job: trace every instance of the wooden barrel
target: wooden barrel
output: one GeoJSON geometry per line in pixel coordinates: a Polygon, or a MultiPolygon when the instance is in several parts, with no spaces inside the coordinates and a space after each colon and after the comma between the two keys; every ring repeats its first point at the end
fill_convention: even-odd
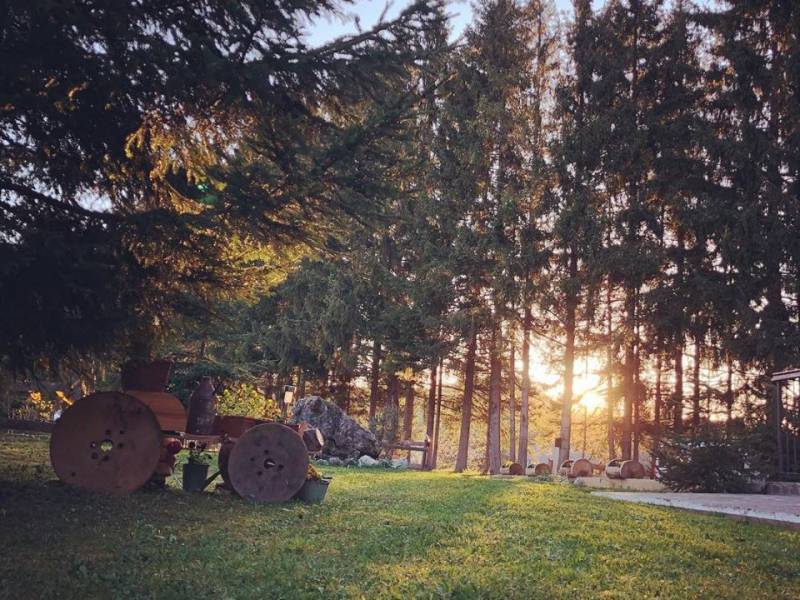
{"type": "Polygon", "coordinates": [[[551,475],[551,470],[550,465],[546,463],[537,463],[534,468],[534,475],[551,475]]]}
{"type": "Polygon", "coordinates": [[[571,478],[584,477],[590,477],[593,473],[593,467],[591,462],[584,458],[580,458],[573,461],[571,466],[569,475],[571,478]]]}
{"type": "Polygon", "coordinates": [[[623,462],[621,459],[612,459],[607,465],[605,469],[605,473],[608,478],[613,479],[622,479],[621,471],[621,467],[623,462]]]}
{"type": "Polygon", "coordinates": [[[623,461],[620,470],[620,475],[622,479],[642,479],[646,477],[646,472],[644,466],[639,461],[633,460],[623,461]]]}
{"type": "Polygon", "coordinates": [[[510,475],[524,475],[524,470],[521,464],[514,462],[509,465],[508,469],[510,475]]]}

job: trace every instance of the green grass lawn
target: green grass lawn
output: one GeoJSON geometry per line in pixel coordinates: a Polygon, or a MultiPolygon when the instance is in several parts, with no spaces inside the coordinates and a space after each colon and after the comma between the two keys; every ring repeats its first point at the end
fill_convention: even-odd
{"type": "Polygon", "coordinates": [[[526,479],[490,480],[481,476],[357,469],[325,469],[335,477],[324,505],[254,505],[224,493],[186,494],[178,490],[139,492],[124,498],[99,497],[56,484],[48,461],[47,436],[0,434],[0,598],[592,598],[800,598],[800,532],[768,525],[743,522],[663,508],[634,505],[593,497],[568,485],[536,483],[526,479]]]}

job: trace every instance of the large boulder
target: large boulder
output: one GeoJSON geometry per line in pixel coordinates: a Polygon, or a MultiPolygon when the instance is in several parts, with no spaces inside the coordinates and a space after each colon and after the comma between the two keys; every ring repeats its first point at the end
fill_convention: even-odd
{"type": "Polygon", "coordinates": [[[364,455],[377,458],[381,450],[379,442],[373,433],[361,426],[336,405],[317,396],[309,396],[295,402],[291,419],[292,423],[306,422],[320,430],[325,438],[322,454],[345,459],[352,458],[356,459],[364,455]]]}

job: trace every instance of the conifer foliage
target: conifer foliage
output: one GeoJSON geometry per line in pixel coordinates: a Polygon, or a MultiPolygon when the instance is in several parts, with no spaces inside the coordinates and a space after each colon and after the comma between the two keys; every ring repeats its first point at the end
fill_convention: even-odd
{"type": "Polygon", "coordinates": [[[331,0],[233,3],[208,0],[165,8],[161,3],[5,3],[0,45],[0,354],[2,360],[19,369],[76,356],[168,352],[203,371],[256,384],[268,395],[287,382],[327,395],[364,420],[385,440],[431,438],[430,466],[452,459],[457,472],[476,466],[497,474],[506,458],[530,464],[560,438],[558,464],[576,454],[575,406],[589,393],[603,397],[600,415],[585,416],[603,429],[593,458],[638,458],[645,450],[668,453],[672,439],[698,449],[699,439],[751,440],[769,423],[767,373],[800,363],[800,159],[800,44],[800,5],[762,0],[693,4],[687,0],[575,0],[565,23],[548,0],[491,0],[479,3],[463,36],[451,36],[442,2],[412,2],[397,19],[317,48],[306,45],[302,23],[346,5],[331,0]],[[578,385],[589,364],[600,384],[591,391],[578,385]],[[558,375],[556,384],[540,377],[544,368],[558,375]]]}

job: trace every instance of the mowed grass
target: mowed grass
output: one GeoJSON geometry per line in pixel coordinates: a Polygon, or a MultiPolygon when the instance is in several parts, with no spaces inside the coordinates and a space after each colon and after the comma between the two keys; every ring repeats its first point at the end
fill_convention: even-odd
{"type": "Polygon", "coordinates": [[[255,505],[223,493],[186,494],[175,488],[114,499],[81,492],[57,484],[49,464],[46,436],[0,434],[0,598],[696,598],[800,598],[800,532],[768,525],[743,522],[663,508],[640,506],[593,497],[568,485],[536,483],[526,479],[490,480],[481,476],[357,469],[325,469],[335,477],[324,505],[255,505]]]}

